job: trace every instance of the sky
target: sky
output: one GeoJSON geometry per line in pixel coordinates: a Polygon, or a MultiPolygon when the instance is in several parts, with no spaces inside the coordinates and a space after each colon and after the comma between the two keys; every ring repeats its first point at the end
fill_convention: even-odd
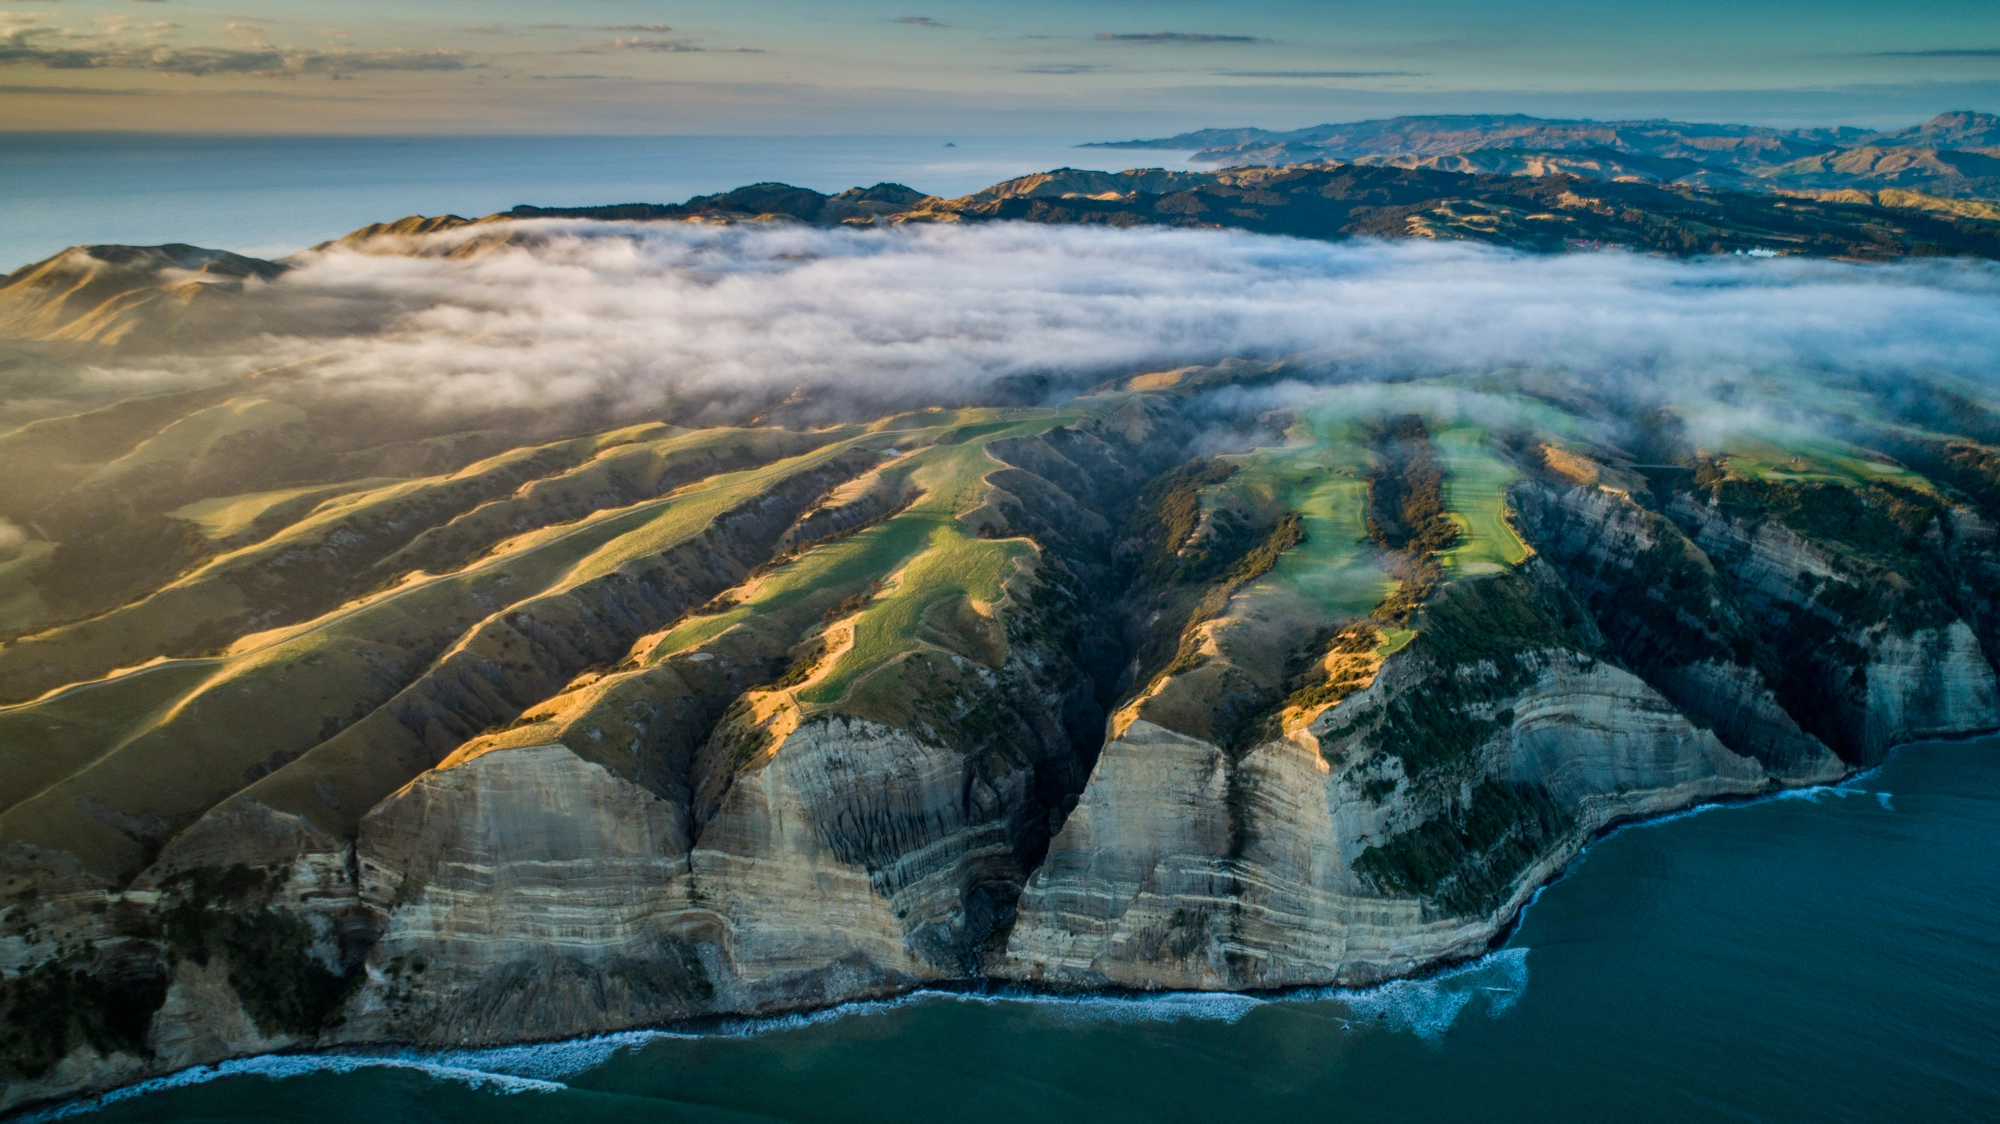
{"type": "Polygon", "coordinates": [[[1527,112],[1546,116],[1667,117],[1790,125],[1900,126],[1948,109],[2000,110],[2000,5],[1990,0],[1931,0],[1898,6],[1873,0],[1681,0],[1677,2],[1256,0],[1226,4],[1185,0],[891,0],[399,0],[0,0],[0,129],[317,134],[814,134],[1053,133],[1110,139],[1233,124],[1283,128],[1412,112],[1527,112]]]}

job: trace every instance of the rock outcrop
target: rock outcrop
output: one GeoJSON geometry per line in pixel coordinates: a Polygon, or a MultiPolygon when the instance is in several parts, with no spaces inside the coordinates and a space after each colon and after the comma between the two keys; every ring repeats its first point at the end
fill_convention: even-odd
{"type": "MultiPolygon", "coordinates": [[[[1573,646],[1525,648],[1496,657],[1457,661],[1419,644],[1391,657],[1370,686],[1320,713],[1308,726],[1235,755],[1216,744],[1138,721],[1107,743],[1085,795],[1028,888],[1009,948],[1009,968],[1025,978],[1085,986],[1264,988],[1332,981],[1361,986],[1483,950],[1537,887],[1607,824],[1715,798],[1759,792],[1776,783],[1756,761],[1732,752],[1636,677],[1587,651],[1588,638],[1571,636],[1573,646]]],[[[1484,584],[1525,585],[1511,575],[1484,584]]]]}

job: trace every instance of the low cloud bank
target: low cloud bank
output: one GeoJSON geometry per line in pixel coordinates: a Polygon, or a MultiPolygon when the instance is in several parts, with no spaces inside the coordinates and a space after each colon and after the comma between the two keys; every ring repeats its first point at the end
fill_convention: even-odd
{"type": "MultiPolygon", "coordinates": [[[[510,227],[511,245],[463,257],[325,253],[279,282],[320,296],[368,294],[405,310],[386,334],[342,341],[314,368],[327,385],[365,394],[413,394],[437,410],[594,402],[644,410],[663,402],[710,403],[717,416],[802,390],[833,408],[953,404],[992,394],[1006,381],[1045,377],[1075,387],[1110,375],[1239,357],[1304,356],[1309,377],[1351,382],[1528,368],[1557,370],[1690,403],[1743,392],[1779,401],[1794,393],[1792,374],[1949,377],[1991,383],[2000,373],[2000,271],[1986,264],[1850,265],[1807,260],[1682,262],[1614,253],[1529,256],[1458,243],[1324,243],[1209,231],[1116,230],[1012,224],[872,230],[539,222],[510,227]]],[[[285,358],[327,351],[327,341],[265,341],[285,358]]],[[[435,237],[433,252],[494,234],[485,227],[435,237]]]]}

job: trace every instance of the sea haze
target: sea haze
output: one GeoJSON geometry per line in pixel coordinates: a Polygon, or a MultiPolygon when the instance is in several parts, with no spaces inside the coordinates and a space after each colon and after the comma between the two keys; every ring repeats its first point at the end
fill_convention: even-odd
{"type": "Polygon", "coordinates": [[[669,202],[773,179],[828,192],[887,180],[951,197],[1016,176],[1070,164],[1189,167],[1173,152],[1113,153],[1072,148],[1090,136],[727,136],[249,137],[76,133],[15,133],[0,141],[0,191],[9,220],[0,226],[0,271],[11,270],[73,244],[180,242],[275,257],[371,223],[413,214],[478,216],[522,204],[572,206],[624,202],[669,202]]]}

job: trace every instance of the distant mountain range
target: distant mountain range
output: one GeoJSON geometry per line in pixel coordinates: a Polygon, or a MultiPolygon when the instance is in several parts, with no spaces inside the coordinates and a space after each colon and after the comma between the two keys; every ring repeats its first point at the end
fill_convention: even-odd
{"type": "Polygon", "coordinates": [[[1902,130],[1874,132],[1853,128],[1787,130],[1744,125],[1643,121],[1550,120],[1521,115],[1452,115],[1396,118],[1277,131],[1248,128],[1205,129],[1170,137],[1097,144],[1092,148],[1195,150],[1194,162],[1231,166],[1276,166],[1330,161],[1459,172],[1538,176],[1563,172],[1593,179],[1673,184],[1744,191],[1836,196],[1847,202],[1875,202],[1882,190],[1914,191],[1943,198],[2000,200],[2000,116],[1959,110],[1902,130]]]}

